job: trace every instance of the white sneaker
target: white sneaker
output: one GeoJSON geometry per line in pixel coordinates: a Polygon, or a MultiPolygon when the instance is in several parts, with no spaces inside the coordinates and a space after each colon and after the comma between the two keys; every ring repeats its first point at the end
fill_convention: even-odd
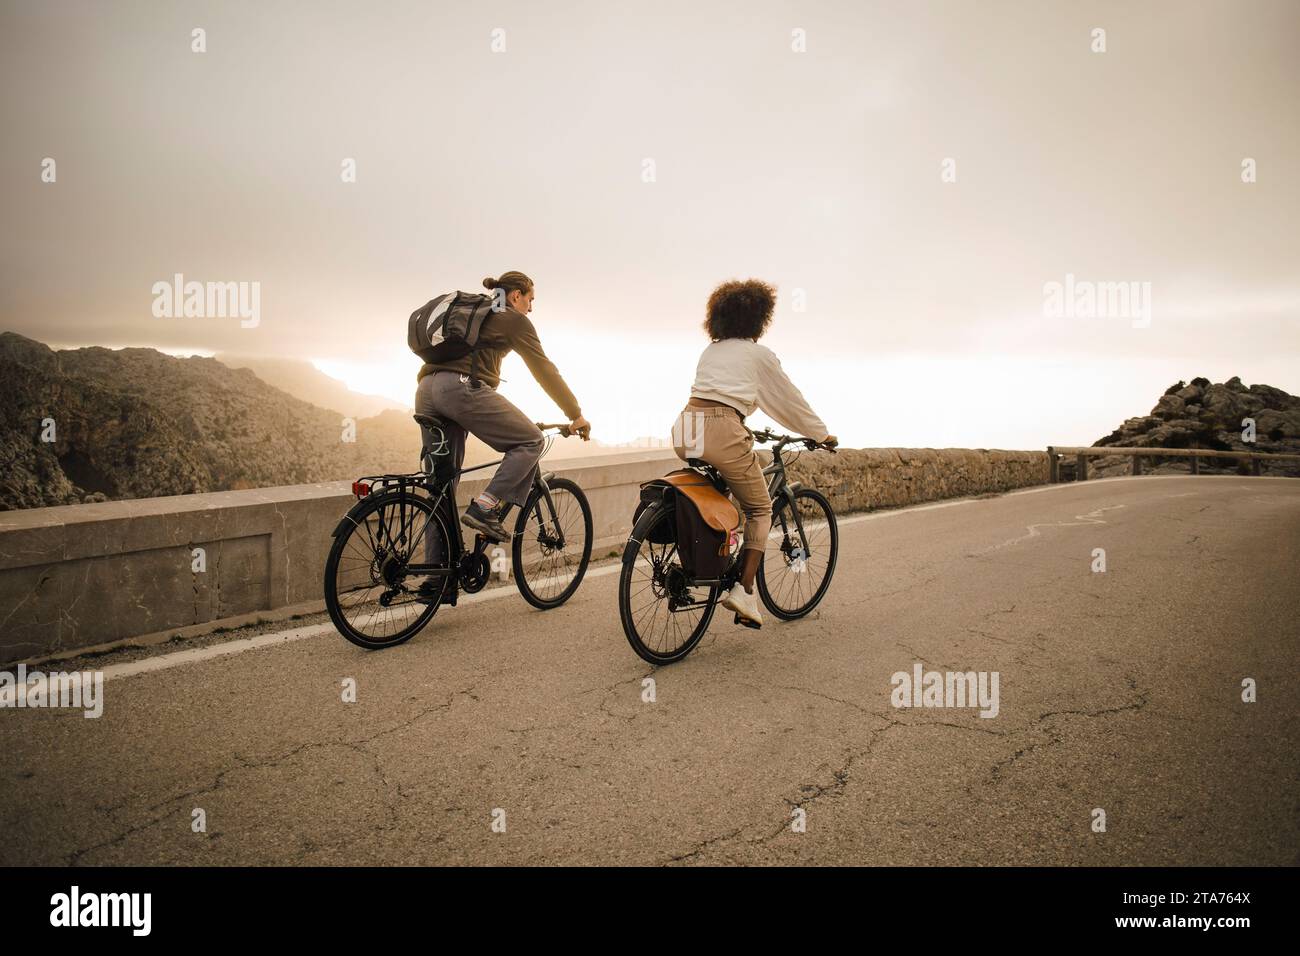
{"type": "Polygon", "coordinates": [[[759,609],[759,600],[756,591],[752,593],[746,592],[742,585],[737,584],[724,594],[720,600],[721,605],[741,616],[761,626],[762,622],[762,615],[759,609]]]}

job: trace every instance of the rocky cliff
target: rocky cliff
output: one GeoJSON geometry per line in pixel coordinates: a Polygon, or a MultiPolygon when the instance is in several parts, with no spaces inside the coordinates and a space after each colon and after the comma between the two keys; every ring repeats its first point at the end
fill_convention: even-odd
{"type": "Polygon", "coordinates": [[[407,414],[393,411],[355,421],[355,436],[348,432],[341,416],[293,397],[267,384],[247,369],[234,370],[208,357],[175,358],[149,349],[88,348],[58,351],[14,333],[0,333],[0,509],[28,508],[108,499],[148,497],[345,479],[388,471],[413,471],[418,465],[419,433],[407,414]]]}
{"type": "MultiPolygon", "coordinates": [[[[1093,443],[1098,446],[1181,448],[1195,447],[1231,451],[1249,451],[1300,454],[1300,398],[1272,386],[1260,384],[1245,386],[1237,376],[1217,385],[1202,377],[1170,386],[1148,415],[1127,419],[1118,429],[1093,443]],[[1255,420],[1255,440],[1249,443],[1243,439],[1243,419],[1255,420]]],[[[1104,476],[1128,473],[1132,461],[1127,457],[1116,456],[1093,459],[1089,471],[1104,476]]],[[[1201,472],[1250,473],[1246,460],[1206,459],[1201,462],[1201,472]]],[[[1159,473],[1186,473],[1189,467],[1187,459],[1151,459],[1144,470],[1159,473]]],[[[1300,462],[1266,465],[1265,474],[1300,476],[1300,462]]],[[[1062,462],[1070,470],[1074,463],[1062,462]]]]}

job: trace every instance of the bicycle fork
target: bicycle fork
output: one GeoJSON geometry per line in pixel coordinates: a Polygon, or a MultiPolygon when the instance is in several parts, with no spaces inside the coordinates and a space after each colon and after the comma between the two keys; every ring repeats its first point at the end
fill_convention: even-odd
{"type": "Polygon", "coordinates": [[[792,573],[801,574],[805,571],[807,559],[811,556],[807,537],[792,489],[789,493],[785,493],[785,500],[794,519],[798,542],[791,542],[790,530],[785,514],[785,507],[778,508],[776,514],[781,527],[782,534],[780,548],[786,558],[792,573]]]}

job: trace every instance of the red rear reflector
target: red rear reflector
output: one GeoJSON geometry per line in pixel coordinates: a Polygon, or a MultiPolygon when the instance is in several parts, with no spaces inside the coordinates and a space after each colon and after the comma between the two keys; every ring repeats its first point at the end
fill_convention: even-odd
{"type": "Polygon", "coordinates": [[[352,493],[359,498],[367,496],[370,492],[370,484],[363,482],[352,482],[352,493]]]}

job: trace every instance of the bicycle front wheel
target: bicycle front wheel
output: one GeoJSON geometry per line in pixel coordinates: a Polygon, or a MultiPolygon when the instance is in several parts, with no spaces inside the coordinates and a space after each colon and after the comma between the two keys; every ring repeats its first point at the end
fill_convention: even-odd
{"type": "Polygon", "coordinates": [[[756,581],[762,602],[779,619],[792,620],[807,615],[825,595],[835,568],[838,550],[838,529],[833,509],[824,495],[814,489],[802,488],[795,492],[793,509],[788,497],[774,510],[772,529],[759,567],[756,581]]]}
{"type": "Polygon", "coordinates": [[[535,486],[517,520],[512,542],[513,573],[519,590],[527,602],[540,609],[552,609],[565,603],[577,590],[589,564],[593,540],[593,523],[590,507],[585,495],[577,484],[567,478],[551,478],[546,489],[535,486]]]}

